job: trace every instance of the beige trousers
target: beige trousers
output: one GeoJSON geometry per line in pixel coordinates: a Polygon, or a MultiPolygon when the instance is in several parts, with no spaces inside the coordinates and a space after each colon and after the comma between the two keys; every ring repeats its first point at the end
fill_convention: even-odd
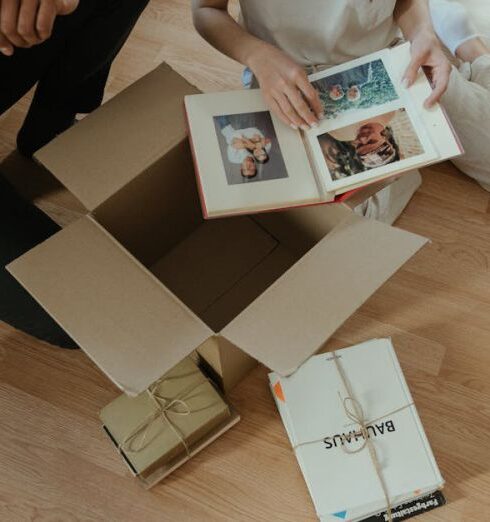
{"type": "Polygon", "coordinates": [[[471,76],[469,81],[454,67],[448,88],[442,99],[442,103],[445,108],[465,151],[464,155],[452,161],[464,173],[478,182],[486,189],[490,191],[490,55],[485,55],[480,57],[471,64],[463,64],[471,69],[471,76]]]}
{"type": "MultiPolygon", "coordinates": [[[[480,57],[471,64],[463,64],[461,70],[467,69],[471,71],[469,80],[464,74],[454,67],[450,78],[450,82],[447,90],[443,97],[442,102],[445,108],[465,151],[462,156],[451,161],[464,173],[475,180],[486,190],[490,191],[490,55],[485,55],[480,57]]],[[[390,224],[396,220],[409,202],[421,183],[421,178],[419,172],[415,171],[403,176],[355,209],[356,213],[390,224]]]]}

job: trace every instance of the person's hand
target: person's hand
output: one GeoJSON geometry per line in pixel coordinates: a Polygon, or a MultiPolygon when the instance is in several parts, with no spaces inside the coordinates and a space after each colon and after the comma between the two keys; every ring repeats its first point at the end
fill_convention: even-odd
{"type": "Polygon", "coordinates": [[[234,149],[238,150],[247,148],[247,143],[244,138],[233,138],[231,145],[234,149]]]}
{"type": "Polygon", "coordinates": [[[54,23],[56,17],[72,13],[78,6],[80,0],[0,0],[0,52],[7,56],[12,56],[15,47],[30,47],[38,44],[48,39],[51,35],[54,23]]]}
{"type": "Polygon", "coordinates": [[[425,102],[425,107],[429,108],[439,101],[446,90],[448,85],[451,72],[451,65],[443,50],[441,45],[434,32],[424,31],[416,36],[413,40],[411,46],[412,60],[405,73],[404,78],[407,86],[412,85],[416,79],[420,67],[423,67],[427,72],[432,83],[433,92],[425,102]]]}
{"type": "Polygon", "coordinates": [[[296,129],[301,128],[305,130],[318,125],[318,120],[323,117],[323,108],[318,94],[308,79],[304,69],[280,50],[269,44],[262,44],[251,55],[247,63],[259,82],[264,97],[271,110],[286,124],[296,129]]]}
{"type": "Polygon", "coordinates": [[[242,141],[243,145],[243,148],[250,149],[251,149],[255,148],[256,144],[257,143],[253,141],[245,138],[244,137],[242,141]]]}

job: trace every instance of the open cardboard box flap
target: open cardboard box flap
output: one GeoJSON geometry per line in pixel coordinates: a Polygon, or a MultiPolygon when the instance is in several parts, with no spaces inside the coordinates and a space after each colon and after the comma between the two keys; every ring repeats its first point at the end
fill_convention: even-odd
{"type": "MultiPolygon", "coordinates": [[[[129,394],[140,393],[215,333],[211,330],[100,226],[90,216],[86,216],[13,262],[7,268],[80,345],[98,366],[118,385],[129,394]]],[[[224,328],[221,335],[253,357],[280,374],[290,374],[318,349],[350,315],[414,254],[425,244],[424,238],[377,222],[360,218],[348,211],[347,217],[258,298],[224,328]]]]}
{"type": "Polygon", "coordinates": [[[86,216],[53,236],[10,264],[7,268],[31,294],[76,341],[109,378],[130,395],[143,391],[214,333],[187,308],[98,224],[90,216],[86,216]]]}
{"type": "Polygon", "coordinates": [[[157,68],[107,103],[59,136],[35,154],[35,158],[49,170],[91,212],[121,189],[172,148],[186,136],[186,125],[183,116],[183,95],[199,93],[198,89],[189,83],[165,63],[157,68]]]}
{"type": "Polygon", "coordinates": [[[268,367],[282,375],[287,375],[293,372],[322,346],[341,324],[349,317],[392,275],[427,242],[425,238],[394,228],[373,220],[368,220],[349,213],[348,217],[298,261],[294,266],[272,285],[237,317],[223,329],[222,335],[268,367]]]}
{"type": "MultiPolygon", "coordinates": [[[[129,395],[140,393],[193,351],[215,343],[229,346],[220,356],[229,366],[244,365],[244,351],[280,374],[289,374],[320,348],[333,332],[385,281],[427,241],[423,238],[355,215],[342,205],[332,205],[254,216],[254,225],[299,259],[278,279],[236,316],[219,332],[215,332],[168,288],[146,268],[159,259],[162,245],[169,249],[197,231],[202,222],[197,205],[197,193],[186,134],[182,97],[198,91],[166,65],[162,65],[42,149],[36,156],[93,214],[87,215],[10,264],[7,268],[79,344],[100,368],[129,395]],[[225,359],[235,357],[236,364],[225,359]]],[[[274,260],[269,254],[276,251],[269,238],[263,238],[263,249],[255,254],[261,259],[274,260]]],[[[249,277],[255,274],[255,266],[245,253],[239,264],[246,265],[249,277]]],[[[242,245],[246,250],[258,247],[255,240],[242,245]]],[[[238,228],[236,232],[239,238],[250,233],[238,228]]],[[[205,260],[202,249],[194,255],[205,260]]]]}

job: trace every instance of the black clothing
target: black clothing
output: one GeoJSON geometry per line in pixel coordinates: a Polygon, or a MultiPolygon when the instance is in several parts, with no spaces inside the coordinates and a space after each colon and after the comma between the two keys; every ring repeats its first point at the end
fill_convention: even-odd
{"type": "Polygon", "coordinates": [[[37,83],[36,91],[29,111],[18,136],[18,148],[22,154],[29,156],[71,125],[77,113],[89,113],[100,105],[111,65],[149,0],[81,0],[79,6],[71,15],[56,18],[52,36],[42,44],[25,49],[16,48],[13,56],[9,57],[0,54],[0,114],[13,105],[37,83]]]}
{"type": "MultiPolygon", "coordinates": [[[[29,158],[37,150],[74,123],[76,113],[89,113],[101,104],[111,64],[129,35],[148,0],[81,0],[77,9],[71,15],[56,18],[52,36],[42,44],[26,49],[16,48],[13,56],[9,57],[0,54],[0,115],[8,109],[37,84],[36,91],[28,113],[17,138],[17,146],[20,153],[29,158]]],[[[18,196],[11,186],[0,175],[0,319],[43,340],[62,347],[75,348],[76,344],[43,310],[3,267],[11,261],[58,231],[59,227],[41,211],[18,196]]]]}

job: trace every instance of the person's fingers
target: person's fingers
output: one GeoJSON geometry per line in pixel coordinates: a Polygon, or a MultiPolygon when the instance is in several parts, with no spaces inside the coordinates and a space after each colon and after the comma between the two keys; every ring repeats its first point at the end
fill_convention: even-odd
{"type": "Polygon", "coordinates": [[[313,126],[317,126],[318,122],[317,118],[306,101],[299,90],[295,86],[286,89],[285,94],[288,99],[296,112],[300,116],[302,120],[301,127],[305,130],[313,126]]]}
{"type": "Polygon", "coordinates": [[[419,71],[421,67],[424,63],[424,56],[417,53],[413,54],[410,62],[405,72],[403,77],[403,81],[406,87],[410,87],[415,81],[418,75],[419,71]]]}
{"type": "Polygon", "coordinates": [[[51,36],[54,23],[57,13],[55,4],[50,0],[42,0],[37,14],[36,26],[36,30],[39,36],[43,41],[47,39],[51,36]]]}
{"type": "Polygon", "coordinates": [[[277,101],[272,95],[264,94],[265,101],[271,110],[274,115],[278,117],[284,124],[293,128],[297,130],[298,126],[293,123],[287,115],[286,115],[277,101]]]}
{"type": "Polygon", "coordinates": [[[23,40],[25,40],[30,46],[38,44],[41,40],[36,31],[36,22],[39,0],[22,0],[19,11],[17,26],[17,32],[23,40]]]}
{"type": "Polygon", "coordinates": [[[0,6],[0,30],[6,38],[10,41],[12,45],[19,47],[28,47],[29,44],[23,39],[20,36],[17,31],[17,27],[19,11],[18,0],[2,0],[0,6]]]}
{"type": "Polygon", "coordinates": [[[0,34],[0,53],[1,53],[6,56],[12,56],[14,52],[14,48],[10,41],[1,33],[0,34]]]}
{"type": "Polygon", "coordinates": [[[56,10],[57,14],[62,16],[70,14],[74,11],[75,11],[79,4],[79,0],[56,0],[56,10]]]}
{"type": "Polygon", "coordinates": [[[303,130],[307,130],[309,127],[303,119],[297,112],[293,106],[289,98],[284,94],[279,92],[274,95],[274,98],[280,108],[282,112],[287,118],[291,127],[295,129],[299,128],[303,128],[303,130]]]}
{"type": "Polygon", "coordinates": [[[433,90],[431,94],[427,99],[424,104],[426,108],[430,108],[440,101],[441,98],[447,89],[450,77],[451,71],[451,67],[448,63],[447,66],[443,66],[440,68],[433,70],[432,76],[433,86],[433,90]]]}
{"type": "Polygon", "coordinates": [[[298,86],[310,107],[318,119],[323,119],[324,115],[324,109],[317,90],[313,87],[308,78],[303,78],[298,82],[298,86]]]}
{"type": "Polygon", "coordinates": [[[271,110],[284,124],[288,126],[292,126],[292,125],[289,119],[283,112],[279,105],[274,98],[270,97],[267,101],[268,105],[271,110]]]}

